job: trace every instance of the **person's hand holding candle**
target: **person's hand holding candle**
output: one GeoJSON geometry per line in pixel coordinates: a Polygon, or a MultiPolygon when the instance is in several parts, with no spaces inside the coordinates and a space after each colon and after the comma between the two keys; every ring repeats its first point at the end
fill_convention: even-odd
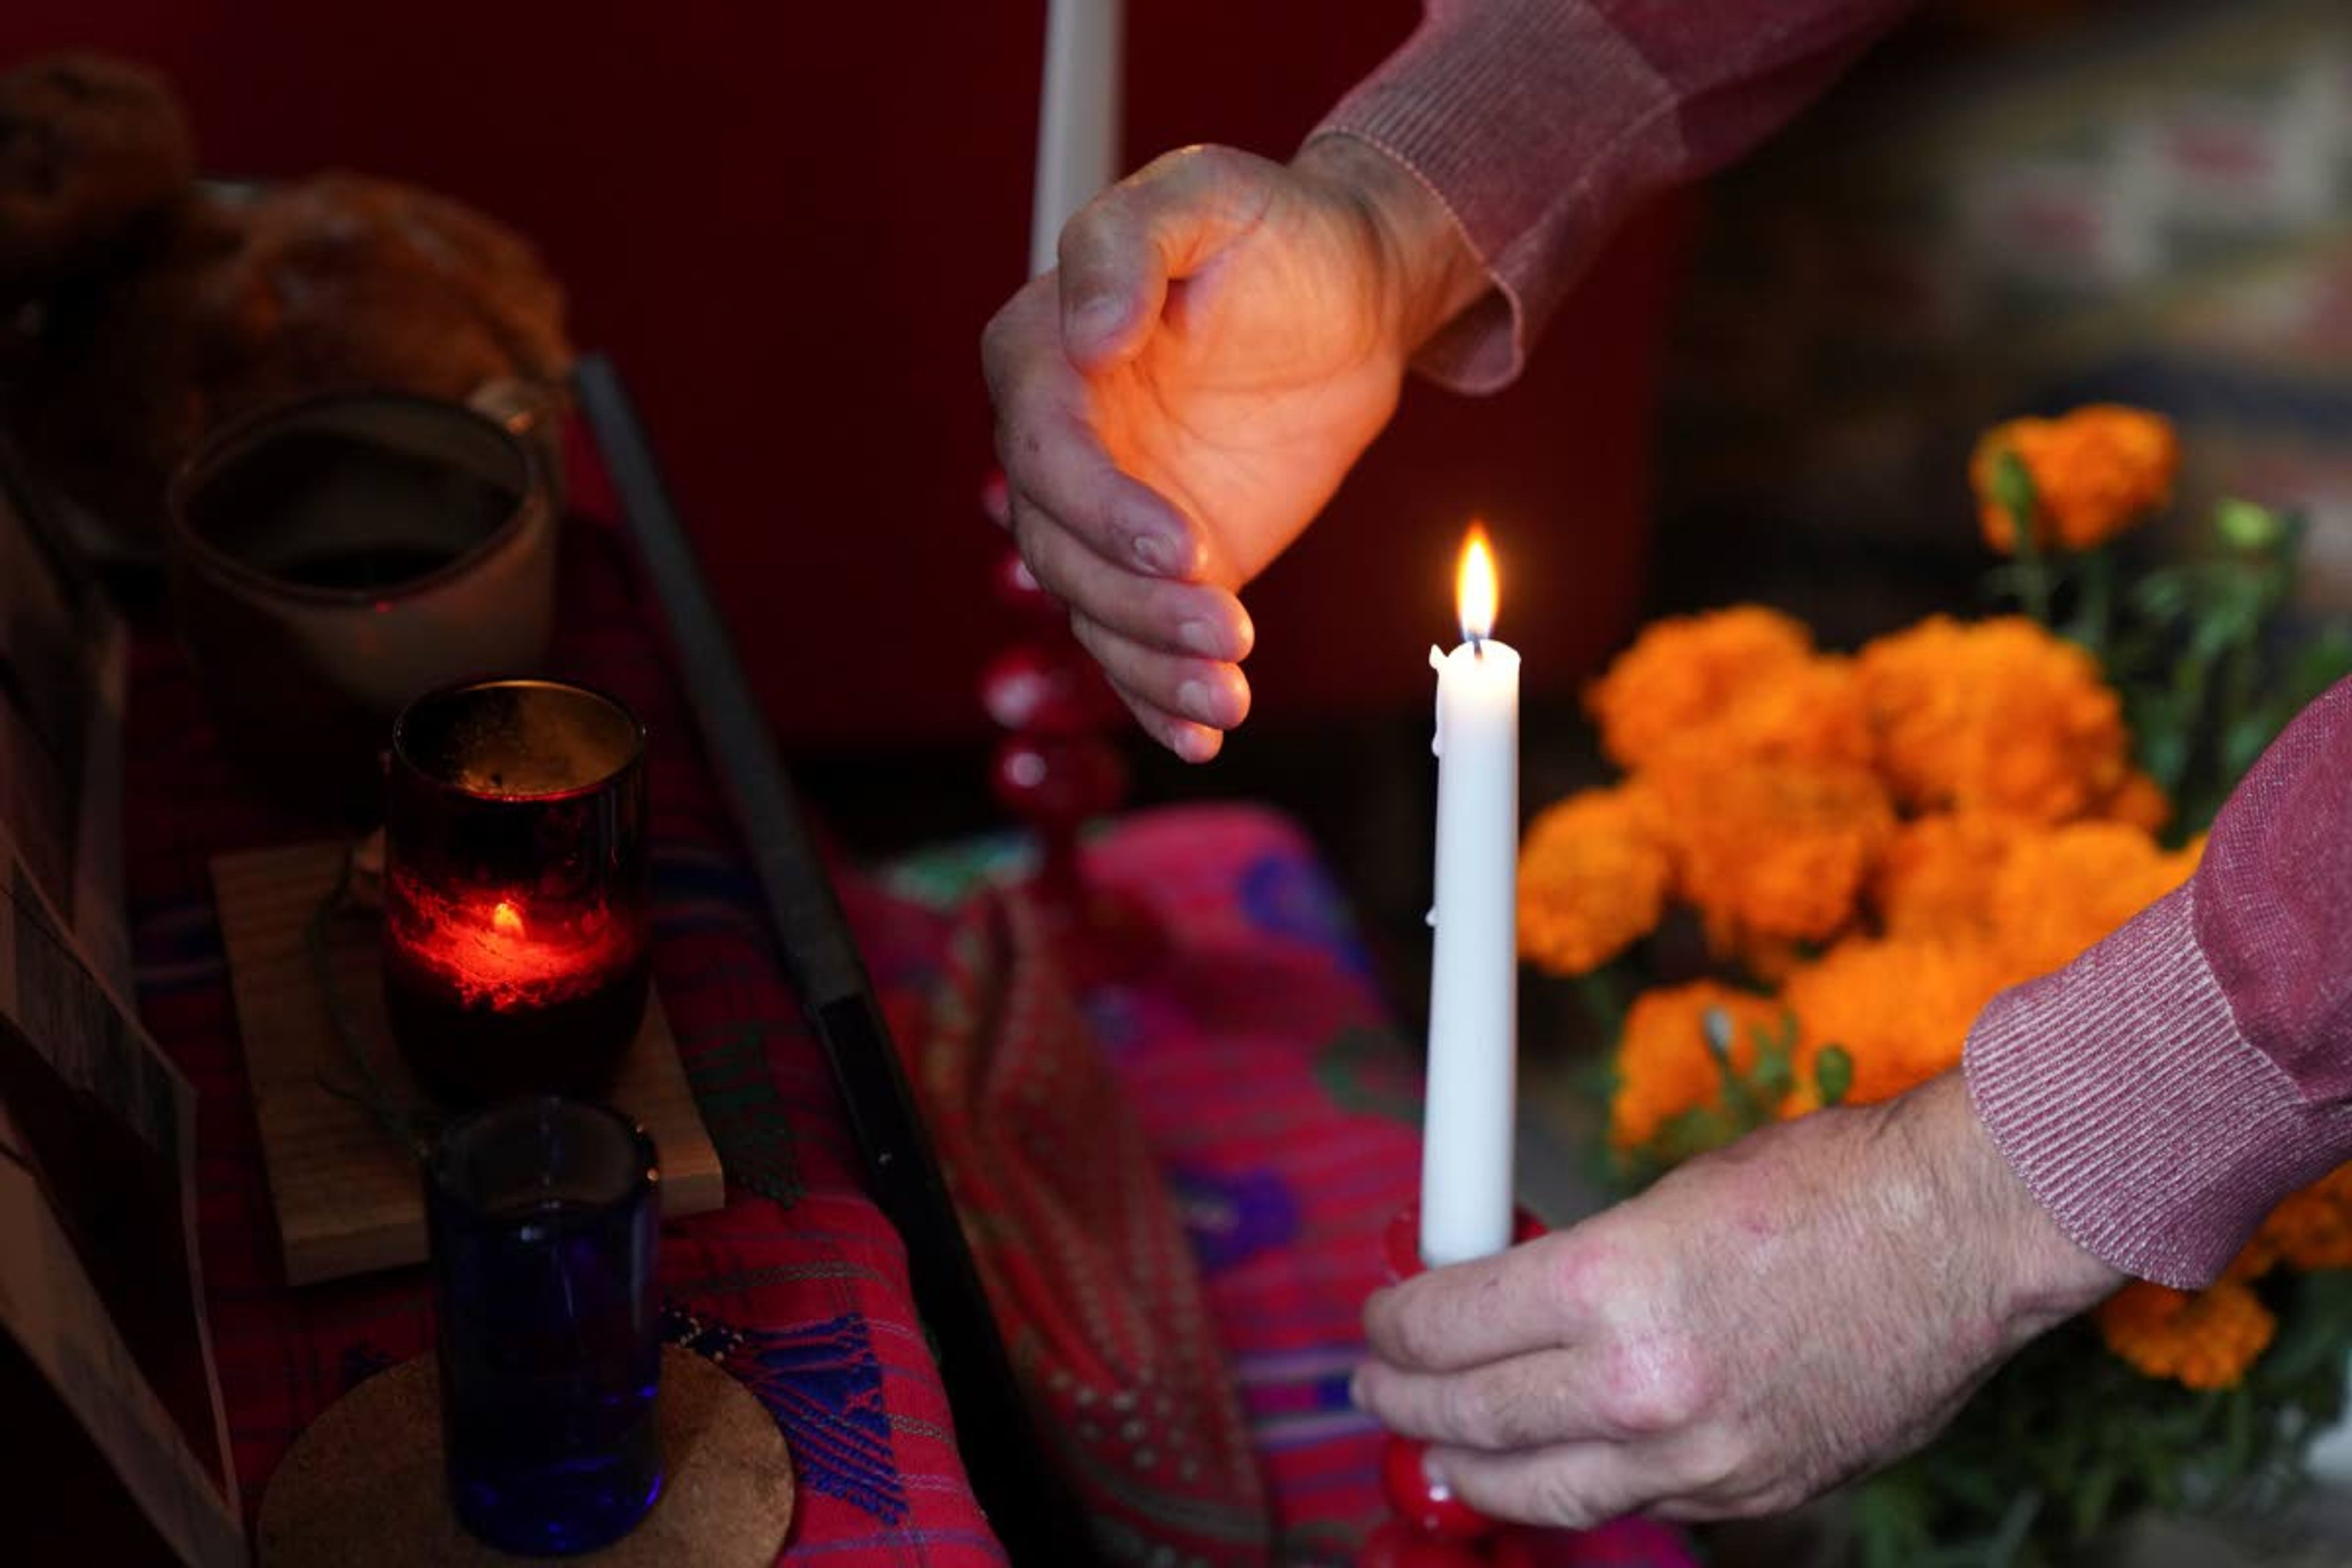
{"type": "Polygon", "coordinates": [[[1640,1195],[1575,1226],[1478,1260],[1436,1269],[1372,1297],[1365,1314],[1373,1357],[1358,1373],[1352,1395],[1391,1431],[1427,1442],[1430,1475],[1463,1501],[1495,1519],[1584,1527],[1635,1510],[1694,1521],[1776,1512],[1926,1442],[1991,1369],[2032,1337],[2113,1291],[2124,1277],[2069,1240],[2009,1166],[1971,1110],[1966,1087],[1953,1073],[1897,1101],[1807,1116],[1682,1166],[1640,1195]]]}

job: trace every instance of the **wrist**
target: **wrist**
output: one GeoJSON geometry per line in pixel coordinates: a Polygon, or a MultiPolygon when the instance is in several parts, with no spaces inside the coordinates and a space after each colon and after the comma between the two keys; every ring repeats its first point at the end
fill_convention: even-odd
{"type": "Polygon", "coordinates": [[[1384,313],[1401,356],[1407,356],[1491,287],[1492,279],[1456,219],[1439,195],[1409,168],[1370,143],[1346,133],[1319,135],[1302,148],[1290,165],[1295,174],[1354,208],[1360,216],[1384,295],[1384,313]]]}
{"type": "Polygon", "coordinates": [[[1976,1276],[1970,1282],[1990,1293],[1986,1305],[2013,1346],[2098,1303],[2129,1278],[2084,1249],[2064,1232],[2014,1171],[1979,1119],[1960,1072],[1948,1072],[1884,1107],[1891,1131],[1907,1146],[1926,1195],[1926,1222],[1947,1226],[1957,1252],[1954,1264],[1976,1276]]]}

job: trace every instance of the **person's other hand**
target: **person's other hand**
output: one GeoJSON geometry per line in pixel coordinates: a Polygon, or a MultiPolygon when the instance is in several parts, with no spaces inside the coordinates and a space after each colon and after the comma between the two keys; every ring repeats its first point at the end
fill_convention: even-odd
{"type": "Polygon", "coordinates": [[[1682,1166],[1642,1194],[1580,1225],[1488,1258],[1434,1271],[1370,1298],[1364,1319],[1374,1354],[1356,1381],[1358,1400],[1392,1431],[1430,1441],[1430,1473],[1474,1508],[1503,1520],[1581,1527],[1633,1510],[1695,1521],[1778,1512],[1922,1445],[1998,1363],[2036,1334],[2098,1300],[2124,1280],[2063,1235],[2007,1166],[1975,1117],[1963,1083],[1952,1073],[1886,1106],[1815,1113],[1682,1166]]]}
{"type": "Polygon", "coordinates": [[[1239,668],[1255,634],[1235,594],[1305,528],[1392,412],[1413,346],[1485,287],[1484,273],[1438,199],[1383,154],[1344,138],[1321,138],[1286,166],[1225,148],[1196,147],[1167,154],[1099,197],[1064,228],[1057,268],[1020,290],[991,321],[982,344],[1018,548],[1033,576],[1070,607],[1073,628],[1147,731],[1183,759],[1205,762],[1248,710],[1249,690],[1239,668]]]}

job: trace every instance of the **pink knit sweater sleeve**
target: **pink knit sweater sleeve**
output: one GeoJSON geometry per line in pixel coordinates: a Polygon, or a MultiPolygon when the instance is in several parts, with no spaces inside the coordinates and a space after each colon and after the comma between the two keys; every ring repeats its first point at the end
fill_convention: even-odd
{"type": "Polygon", "coordinates": [[[2200,867],[2189,881],[2062,971],[2001,994],[1980,1015],[1967,1047],[1966,1071],[1979,1113],[2009,1159],[2055,1220],[2084,1248],[2127,1273],[2185,1289],[2215,1279],[2273,1204],[2352,1157],[2352,679],[2307,708],[2247,774],[2217,820],[2200,867]]]}
{"type": "Polygon", "coordinates": [[[1488,391],[1511,380],[1541,324],[1623,216],[1644,197],[1731,162],[1797,112],[1905,8],[1906,0],[1775,0],[1769,5],[1725,4],[1725,0],[1428,0],[1423,23],[1400,50],[1338,105],[1313,134],[1345,134],[1373,143],[1404,164],[1444,200],[1490,273],[1496,287],[1423,348],[1417,368],[1460,391],[1488,391]]]}

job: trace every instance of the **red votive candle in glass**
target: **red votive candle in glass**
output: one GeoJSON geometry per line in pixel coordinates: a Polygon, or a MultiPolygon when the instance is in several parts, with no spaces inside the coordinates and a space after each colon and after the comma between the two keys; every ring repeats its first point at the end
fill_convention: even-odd
{"type": "Polygon", "coordinates": [[[395,721],[387,800],[384,976],[390,1026],[420,1086],[447,1105],[472,1105],[514,1094],[551,1092],[593,1099],[609,1089],[642,1021],[649,987],[644,730],[620,702],[584,688],[541,679],[497,679],[448,688],[416,700],[395,721]]]}

